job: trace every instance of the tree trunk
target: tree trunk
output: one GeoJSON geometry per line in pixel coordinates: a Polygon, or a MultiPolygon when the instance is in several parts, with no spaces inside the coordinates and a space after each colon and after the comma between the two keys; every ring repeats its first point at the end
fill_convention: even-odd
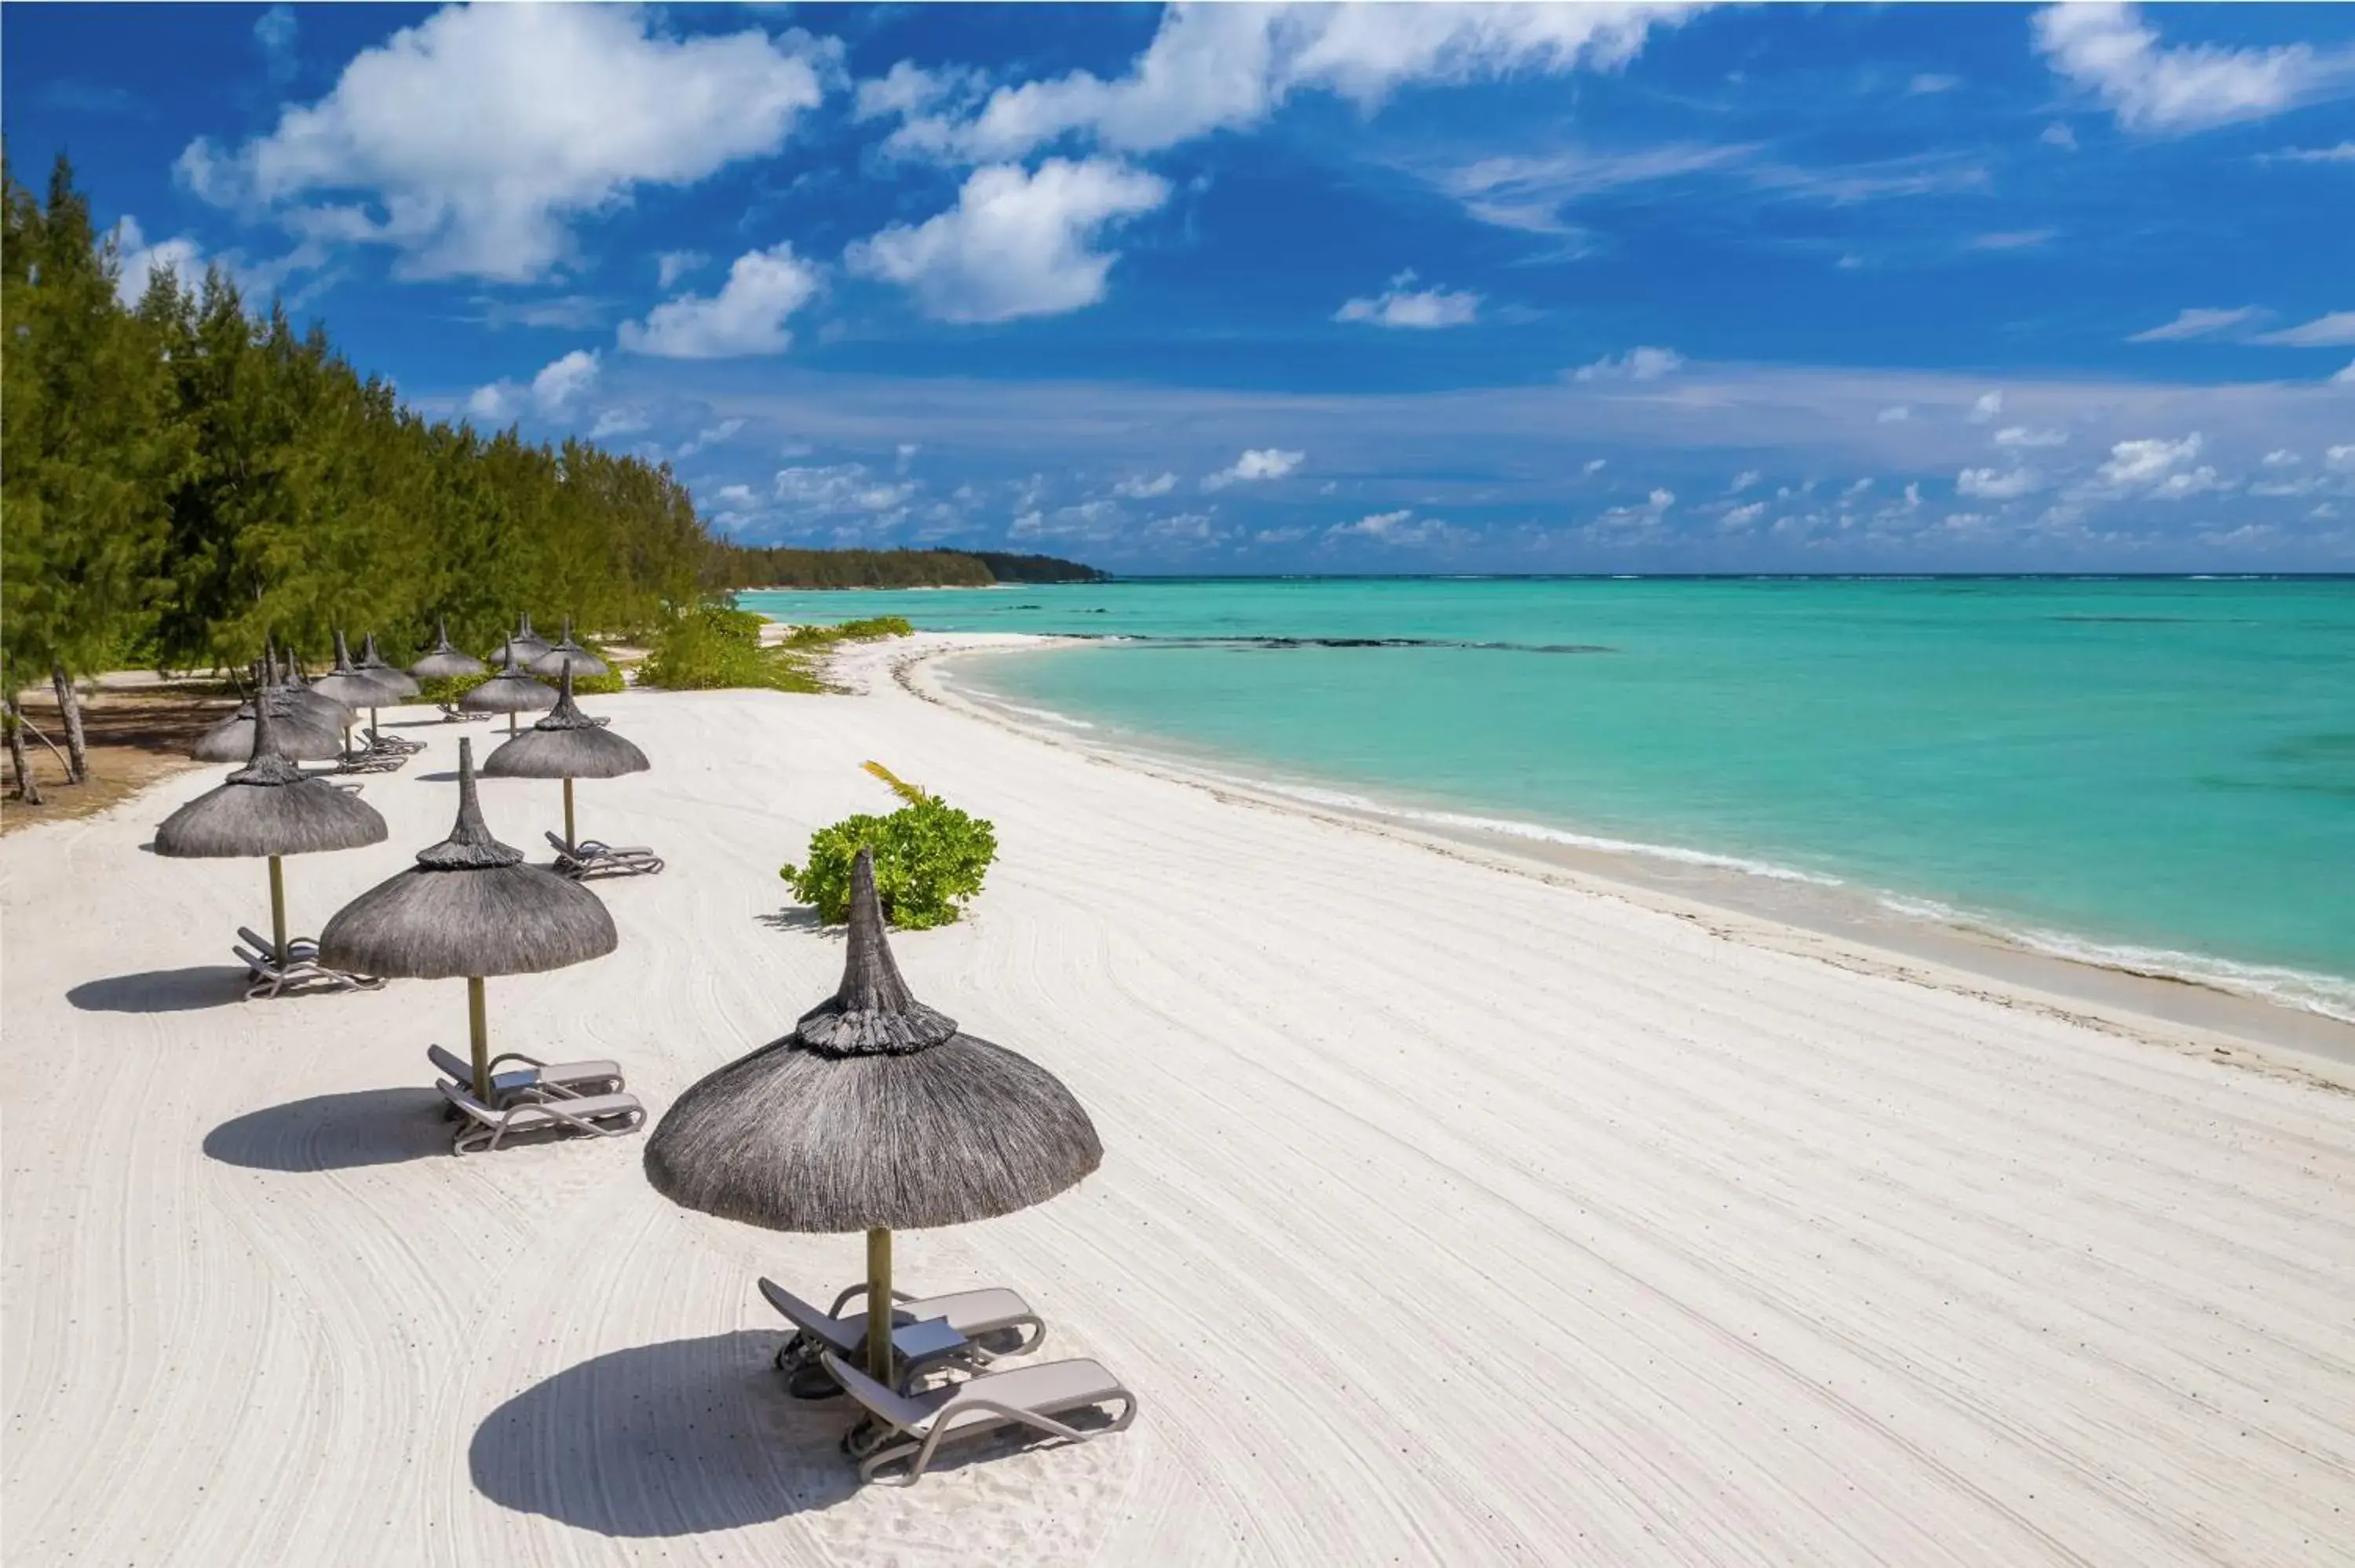
{"type": "Polygon", "coordinates": [[[86,783],[88,779],[87,749],[80,699],[72,681],[60,665],[52,665],[52,680],[65,731],[67,744],[69,781],[75,784],[86,783]]]}
{"type": "Polygon", "coordinates": [[[13,696],[5,701],[5,726],[7,746],[17,785],[17,798],[27,804],[38,805],[44,801],[32,773],[25,743],[23,725],[13,696]]]}

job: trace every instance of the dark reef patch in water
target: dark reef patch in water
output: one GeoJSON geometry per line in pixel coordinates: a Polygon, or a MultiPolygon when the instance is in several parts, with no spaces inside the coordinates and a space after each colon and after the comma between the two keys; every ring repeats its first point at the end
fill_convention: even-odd
{"type": "Polygon", "coordinates": [[[1294,637],[1186,637],[1127,634],[1120,640],[1144,647],[1160,648],[1221,649],[1242,652],[1317,649],[1408,649],[1508,652],[1552,654],[1584,654],[1617,652],[1616,649],[1602,644],[1531,644],[1513,642],[1411,638],[1294,637]]]}

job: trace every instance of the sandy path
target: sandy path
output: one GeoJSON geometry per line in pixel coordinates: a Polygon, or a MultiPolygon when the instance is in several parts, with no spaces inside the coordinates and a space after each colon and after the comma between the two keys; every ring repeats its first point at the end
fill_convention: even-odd
{"type": "MultiPolygon", "coordinates": [[[[901,1275],[917,1287],[1017,1283],[1055,1325],[1051,1349],[1104,1358],[1145,1396],[1132,1431],[1075,1450],[986,1451],[908,1489],[856,1490],[832,1446],[841,1411],[783,1399],[767,1369],[775,1322],[751,1286],[762,1271],[822,1295],[859,1266],[856,1239],[774,1237],[673,1211],[642,1181],[636,1140],[455,1160],[442,1153],[421,1048],[464,1037],[456,983],[272,1004],[228,1002],[227,933],[267,916],[259,865],[163,862],[135,847],[215,771],[169,780],[125,810],[0,843],[5,926],[4,1557],[13,1563],[744,1562],[2322,1563],[2355,1531],[2355,1097],[1724,937],[1656,910],[1086,760],[884,687],[858,699],[737,693],[595,699],[660,771],[581,789],[584,832],[661,847],[669,874],[601,886],[623,934],[621,953],[573,971],[491,984],[495,1040],[619,1058],[657,1110],[696,1075],[779,1033],[834,983],[839,941],[788,917],[774,866],[836,815],[889,804],[857,764],[872,757],[996,820],[1004,857],[969,922],[898,942],[920,995],[1061,1074],[1096,1117],[1109,1156],[1083,1189],[1023,1216],[901,1241],[901,1275]]],[[[393,823],[392,848],[289,863],[297,926],[306,930],[447,827],[454,726],[419,763],[367,789],[393,823]]],[[[487,785],[494,828],[534,848],[557,810],[552,785],[487,785]]]]}

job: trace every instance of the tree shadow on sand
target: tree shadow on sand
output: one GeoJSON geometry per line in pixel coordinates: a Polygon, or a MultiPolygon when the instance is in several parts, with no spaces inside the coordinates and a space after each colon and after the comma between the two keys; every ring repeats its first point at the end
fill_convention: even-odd
{"type": "Polygon", "coordinates": [[[847,1400],[805,1402],[789,1397],[771,1361],[783,1337],[776,1332],[741,1331],[634,1347],[595,1357],[528,1387],[496,1409],[476,1430],[468,1453],[476,1490],[499,1505],[615,1538],[674,1537],[745,1527],[834,1506],[858,1489],[856,1466],[837,1446],[857,1411],[847,1400]]]}
{"type": "Polygon", "coordinates": [[[761,914],[755,916],[759,923],[775,931],[818,931],[825,927],[815,908],[805,906],[793,906],[773,912],[761,914]]]}
{"type": "Polygon", "coordinates": [[[433,1088],[402,1086],[321,1095],[250,1112],[217,1126],[207,1135],[202,1148],[209,1158],[230,1165],[277,1171],[312,1171],[385,1165],[451,1154],[452,1127],[443,1115],[447,1105],[433,1088]]]}
{"type": "Polygon", "coordinates": [[[201,966],[176,969],[150,971],[103,978],[72,987],[65,995],[70,1005],[83,1012],[147,1013],[191,1011],[241,1002],[250,980],[249,971],[239,966],[201,966]]]}

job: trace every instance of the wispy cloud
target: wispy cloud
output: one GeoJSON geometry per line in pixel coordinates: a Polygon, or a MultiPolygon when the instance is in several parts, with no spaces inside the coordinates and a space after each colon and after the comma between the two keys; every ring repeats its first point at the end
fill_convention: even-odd
{"type": "Polygon", "coordinates": [[[2230,308],[2184,308],[2171,321],[2130,335],[2126,341],[2132,343],[2176,341],[2212,335],[2252,323],[2264,313],[2255,305],[2230,308]]]}
{"type": "Polygon", "coordinates": [[[2269,344],[2296,347],[2336,347],[2355,344],[2355,311],[2330,313],[2296,326],[2260,334],[2253,341],[2269,344]]]}

